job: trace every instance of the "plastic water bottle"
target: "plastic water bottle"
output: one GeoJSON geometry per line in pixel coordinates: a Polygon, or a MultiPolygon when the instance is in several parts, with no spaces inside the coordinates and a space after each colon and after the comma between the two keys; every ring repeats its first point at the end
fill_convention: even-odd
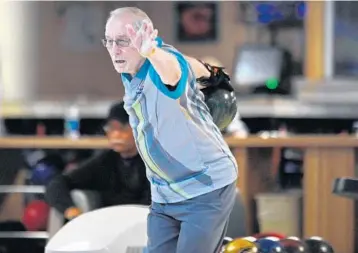
{"type": "Polygon", "coordinates": [[[80,136],[80,114],[79,107],[75,104],[71,106],[70,106],[67,111],[64,118],[65,128],[65,136],[68,138],[74,139],[78,139],[80,136]]]}

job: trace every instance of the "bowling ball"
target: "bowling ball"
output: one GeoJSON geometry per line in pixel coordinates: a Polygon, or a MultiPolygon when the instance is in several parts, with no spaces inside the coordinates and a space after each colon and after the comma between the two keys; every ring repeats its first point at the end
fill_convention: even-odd
{"type": "Polygon", "coordinates": [[[280,244],[283,249],[284,249],[285,253],[311,253],[308,249],[306,244],[304,242],[300,241],[300,239],[296,237],[290,237],[280,240],[280,244]]]}
{"type": "Polygon", "coordinates": [[[53,166],[43,163],[39,163],[33,168],[31,178],[31,182],[36,185],[45,185],[57,174],[56,170],[53,166]]]}
{"type": "Polygon", "coordinates": [[[40,200],[35,200],[28,204],[25,208],[22,219],[22,222],[28,231],[41,231],[46,230],[49,213],[50,208],[44,201],[40,200]]]}
{"type": "Polygon", "coordinates": [[[304,241],[307,246],[308,250],[309,248],[310,253],[334,253],[334,250],[332,246],[326,241],[323,238],[319,237],[311,237],[304,240],[304,241]]]}
{"type": "Polygon", "coordinates": [[[248,237],[246,237],[241,238],[249,241],[254,242],[258,239],[257,238],[250,236],[246,236],[248,237]]]}
{"type": "Polygon", "coordinates": [[[62,158],[58,155],[56,155],[52,154],[47,156],[39,161],[37,163],[33,168],[31,174],[31,182],[36,185],[47,185],[47,184],[51,179],[62,171],[64,167],[64,162],[62,158]]]}
{"type": "Polygon", "coordinates": [[[272,232],[265,232],[263,233],[259,233],[252,236],[256,238],[257,238],[257,239],[269,237],[275,238],[281,240],[279,239],[283,239],[287,237],[286,236],[280,233],[272,232]]]}
{"type": "Polygon", "coordinates": [[[231,237],[224,237],[222,244],[221,250],[220,253],[224,252],[224,250],[225,246],[233,240],[231,237]]]}
{"type": "Polygon", "coordinates": [[[214,122],[220,130],[224,130],[231,123],[235,116],[237,112],[237,102],[235,92],[215,87],[209,87],[201,90],[205,96],[205,102],[209,109],[214,122]]]}
{"type": "Polygon", "coordinates": [[[279,242],[279,239],[274,238],[270,237],[272,238],[266,237],[268,238],[262,238],[258,239],[255,243],[260,253],[285,253],[279,242]]]}
{"type": "Polygon", "coordinates": [[[224,237],[222,245],[226,245],[230,242],[234,240],[230,237],[224,237]]]}
{"type": "Polygon", "coordinates": [[[239,238],[235,239],[229,243],[224,247],[223,253],[254,253],[258,252],[258,249],[254,243],[249,240],[247,240],[243,238],[239,238]]]}

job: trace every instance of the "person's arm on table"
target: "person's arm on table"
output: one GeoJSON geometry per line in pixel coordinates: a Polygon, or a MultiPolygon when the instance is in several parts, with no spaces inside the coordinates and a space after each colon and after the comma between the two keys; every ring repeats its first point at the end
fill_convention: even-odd
{"type": "Polygon", "coordinates": [[[98,185],[97,180],[98,174],[97,172],[98,170],[105,154],[101,154],[90,159],[82,164],[77,168],[72,170],[68,173],[65,173],[56,177],[47,185],[45,194],[45,198],[48,204],[56,209],[60,212],[64,214],[65,218],[69,220],[81,214],[82,212],[79,208],[75,206],[71,196],[71,191],[75,189],[90,190],[98,190],[98,185]]]}

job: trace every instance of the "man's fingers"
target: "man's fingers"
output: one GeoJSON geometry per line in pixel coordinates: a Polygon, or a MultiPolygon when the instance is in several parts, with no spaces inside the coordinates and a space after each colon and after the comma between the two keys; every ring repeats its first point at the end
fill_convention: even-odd
{"type": "Polygon", "coordinates": [[[128,35],[132,42],[138,50],[145,44],[148,45],[152,45],[156,44],[155,39],[158,35],[158,30],[154,29],[152,24],[147,20],[143,20],[140,25],[140,28],[139,26],[139,22],[135,23],[138,24],[137,29],[132,25],[131,24],[127,24],[126,26],[128,35]]]}
{"type": "Polygon", "coordinates": [[[136,32],[133,26],[129,24],[127,24],[126,27],[128,35],[131,39],[137,38],[136,37],[136,32]]]}
{"type": "Polygon", "coordinates": [[[139,29],[137,33],[137,36],[143,36],[143,35],[145,32],[147,26],[146,26],[144,21],[143,21],[140,28],[139,29]]]}
{"type": "Polygon", "coordinates": [[[158,34],[158,30],[156,29],[151,33],[150,38],[154,40],[155,39],[157,38],[158,34]]]}

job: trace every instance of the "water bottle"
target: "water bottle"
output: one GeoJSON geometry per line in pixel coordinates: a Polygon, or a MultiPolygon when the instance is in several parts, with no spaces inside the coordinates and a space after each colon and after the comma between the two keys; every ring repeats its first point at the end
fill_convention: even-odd
{"type": "Polygon", "coordinates": [[[78,139],[80,136],[80,114],[79,107],[75,104],[71,106],[70,106],[66,112],[64,119],[65,127],[65,136],[68,138],[74,139],[78,139]]]}

